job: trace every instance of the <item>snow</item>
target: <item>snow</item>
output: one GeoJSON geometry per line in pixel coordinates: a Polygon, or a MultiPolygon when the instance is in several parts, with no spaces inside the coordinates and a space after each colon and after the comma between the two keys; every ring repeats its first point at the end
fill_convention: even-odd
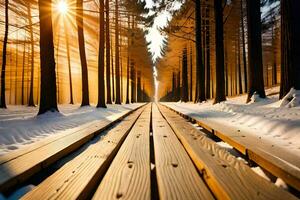
{"type": "Polygon", "coordinates": [[[279,87],[267,89],[266,91],[267,95],[269,94],[268,98],[262,99],[256,96],[253,97],[251,102],[247,104],[245,103],[248,96],[244,95],[230,98],[225,102],[213,105],[213,99],[206,102],[197,104],[191,103],[183,103],[179,102],[175,103],[163,103],[175,110],[187,115],[200,117],[206,120],[213,121],[237,128],[241,128],[251,134],[263,140],[266,140],[283,148],[298,158],[300,154],[300,106],[295,103],[300,97],[300,91],[293,90],[288,94],[290,96],[280,101],[278,98],[279,87]],[[283,101],[287,101],[283,107],[283,101]]]}
{"type": "Polygon", "coordinates": [[[49,112],[39,116],[36,115],[38,111],[38,107],[16,106],[8,106],[8,109],[0,109],[0,156],[13,151],[24,147],[39,141],[65,133],[66,130],[70,130],[82,125],[87,125],[98,120],[104,119],[113,120],[116,116],[120,116],[142,104],[129,104],[127,105],[108,105],[107,109],[90,106],[81,107],[78,105],[60,105],[59,108],[60,112],[49,112]]]}

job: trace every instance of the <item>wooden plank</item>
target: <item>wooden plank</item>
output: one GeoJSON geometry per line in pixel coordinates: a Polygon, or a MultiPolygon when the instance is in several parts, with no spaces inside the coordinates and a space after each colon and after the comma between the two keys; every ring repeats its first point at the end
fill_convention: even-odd
{"type": "MultiPolygon", "coordinates": [[[[273,144],[271,142],[263,140],[259,137],[256,137],[249,133],[245,129],[241,128],[239,129],[230,127],[225,124],[221,124],[208,120],[202,119],[196,116],[188,116],[192,119],[211,128],[212,132],[218,137],[224,141],[232,146],[243,154],[248,156],[250,160],[252,160],[260,166],[275,176],[281,178],[285,182],[296,189],[300,191],[300,156],[291,153],[286,149],[273,144]]],[[[168,108],[173,109],[167,106],[168,108]]]]}
{"type": "Polygon", "coordinates": [[[108,200],[115,199],[137,199],[150,200],[151,190],[150,176],[151,172],[150,167],[150,123],[151,105],[148,105],[146,109],[142,114],[133,127],[120,149],[100,184],[93,198],[94,199],[108,200]]]}
{"type": "Polygon", "coordinates": [[[159,112],[156,104],[153,104],[152,115],[154,147],[155,159],[155,165],[159,195],[160,199],[214,199],[212,195],[198,173],[191,160],[183,147],[169,125],[159,112]]]}
{"type": "Polygon", "coordinates": [[[280,197],[283,199],[297,199],[292,195],[256,174],[253,170],[244,163],[233,156],[210,139],[206,137],[204,133],[194,127],[181,117],[163,106],[159,106],[162,113],[191,157],[198,169],[198,170],[202,172],[205,180],[208,185],[218,199],[250,199],[248,200],[257,199],[276,199],[280,197]]]}
{"type": "Polygon", "coordinates": [[[127,117],[123,120],[115,127],[107,131],[107,134],[102,139],[91,145],[85,150],[72,160],[66,164],[52,175],[45,180],[35,188],[24,196],[21,199],[86,199],[91,197],[91,191],[95,190],[99,181],[106,171],[110,164],[130,130],[140,115],[144,108],[142,108],[127,117]]]}
{"type": "Polygon", "coordinates": [[[82,129],[74,133],[50,142],[33,150],[20,155],[13,159],[0,165],[0,192],[4,192],[15,185],[23,182],[34,174],[56,161],[62,157],[75,150],[105,129],[109,127],[119,120],[124,117],[124,115],[119,117],[116,121],[111,122],[106,120],[95,123],[88,128],[82,129]]]}

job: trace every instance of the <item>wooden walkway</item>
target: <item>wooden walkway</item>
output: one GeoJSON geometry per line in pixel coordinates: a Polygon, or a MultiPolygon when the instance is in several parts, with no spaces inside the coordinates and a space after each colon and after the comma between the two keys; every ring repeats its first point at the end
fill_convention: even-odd
{"type": "MultiPolygon", "coordinates": [[[[103,138],[92,143],[75,157],[45,179],[32,190],[23,196],[22,199],[98,199],[102,200],[121,199],[201,199],[205,200],[214,199],[297,199],[296,197],[256,174],[251,168],[242,161],[233,156],[210,139],[204,133],[197,129],[185,119],[169,109],[163,106],[155,104],[147,104],[126,117],[109,129],[101,130],[106,133],[103,138]]],[[[21,156],[13,159],[17,161],[12,165],[7,165],[4,172],[4,165],[10,161],[1,163],[0,167],[1,173],[8,173],[6,180],[1,182],[1,191],[8,191],[21,184],[27,179],[37,172],[36,164],[30,165],[26,162],[16,162],[20,159],[25,159],[21,156]],[[12,166],[13,173],[9,172],[12,166]]],[[[43,151],[39,150],[27,154],[36,153],[34,157],[29,156],[32,163],[36,160],[41,160],[40,157],[44,157],[45,153],[62,152],[65,156],[71,152],[67,147],[63,149],[58,145],[43,151]]],[[[54,155],[51,163],[43,161],[40,167],[46,167],[60,156],[54,155]]],[[[52,157],[48,155],[47,160],[52,157]]]]}

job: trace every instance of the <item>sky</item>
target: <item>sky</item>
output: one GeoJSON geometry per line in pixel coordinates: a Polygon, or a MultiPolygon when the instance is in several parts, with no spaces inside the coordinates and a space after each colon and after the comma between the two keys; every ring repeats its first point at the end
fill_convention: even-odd
{"type": "Polygon", "coordinates": [[[156,102],[158,97],[157,93],[159,85],[159,81],[157,79],[158,74],[157,69],[155,64],[158,60],[158,59],[162,58],[162,51],[165,46],[165,42],[167,41],[168,37],[167,35],[163,34],[161,30],[167,27],[172,18],[173,13],[177,11],[181,8],[182,4],[183,3],[179,0],[175,0],[174,2],[169,3],[169,4],[166,8],[161,11],[157,13],[155,12],[153,8],[160,5],[162,1],[160,0],[154,2],[153,0],[141,0],[146,2],[146,6],[149,10],[148,16],[152,16],[152,15],[156,14],[156,17],[154,18],[154,22],[152,27],[145,27],[143,31],[147,31],[147,34],[145,36],[146,40],[149,44],[148,46],[148,50],[151,54],[152,55],[153,67],[153,75],[155,87],[155,94],[154,98],[156,102]]]}

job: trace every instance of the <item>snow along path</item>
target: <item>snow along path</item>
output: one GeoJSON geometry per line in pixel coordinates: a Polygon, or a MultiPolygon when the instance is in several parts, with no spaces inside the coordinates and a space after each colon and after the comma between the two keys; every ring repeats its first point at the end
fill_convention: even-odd
{"type": "Polygon", "coordinates": [[[0,156],[12,151],[16,150],[34,143],[43,139],[56,136],[59,134],[64,134],[65,130],[70,130],[82,125],[86,125],[95,121],[103,119],[113,120],[116,116],[120,116],[143,104],[138,104],[118,105],[108,105],[107,109],[102,108],[88,107],[81,107],[78,105],[59,105],[60,113],[56,112],[53,113],[49,112],[37,117],[38,107],[16,106],[8,106],[8,109],[0,109],[0,156]]]}
{"type": "Polygon", "coordinates": [[[230,98],[225,102],[216,105],[212,105],[212,100],[201,104],[185,103],[163,103],[173,109],[186,115],[202,118],[207,121],[215,122],[236,128],[245,130],[249,133],[256,137],[260,137],[260,139],[265,140],[282,148],[294,155],[300,160],[300,106],[291,108],[283,107],[280,108],[280,101],[278,101],[278,95],[269,96],[267,99],[261,99],[257,102],[248,104],[245,104],[247,96],[243,95],[238,97],[230,98]]]}

